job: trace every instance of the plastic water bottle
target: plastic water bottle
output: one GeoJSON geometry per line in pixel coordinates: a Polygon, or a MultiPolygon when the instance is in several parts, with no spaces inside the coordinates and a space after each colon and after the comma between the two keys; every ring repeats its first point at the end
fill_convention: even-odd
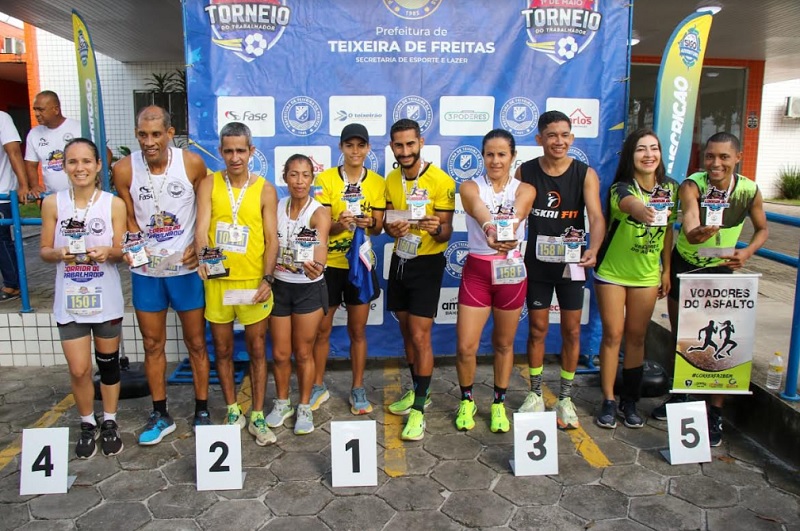
{"type": "Polygon", "coordinates": [[[766,382],[767,389],[772,390],[779,390],[781,387],[784,369],[784,363],[780,352],[775,352],[773,357],[769,364],[766,382]]]}

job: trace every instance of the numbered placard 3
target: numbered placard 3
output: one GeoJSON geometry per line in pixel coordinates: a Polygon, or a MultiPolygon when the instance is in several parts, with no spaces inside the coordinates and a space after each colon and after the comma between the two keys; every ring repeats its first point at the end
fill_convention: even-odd
{"type": "Polygon", "coordinates": [[[58,428],[24,429],[22,436],[22,447],[20,477],[20,495],[49,494],[66,493],[68,489],[68,462],[69,428],[58,428]]]}
{"type": "Polygon", "coordinates": [[[197,490],[237,490],[242,488],[243,481],[242,472],[241,439],[241,428],[237,425],[215,425],[213,426],[197,426],[195,435],[196,443],[196,458],[197,490]]]}
{"type": "Polygon", "coordinates": [[[711,458],[706,406],[704,401],[666,404],[668,424],[668,432],[670,452],[670,463],[674,465],[680,464],[710,462],[711,458]]]}
{"type": "Polygon", "coordinates": [[[376,422],[372,420],[364,421],[331,421],[332,487],[377,486],[377,459],[376,422]]]}
{"type": "Polygon", "coordinates": [[[512,465],[515,476],[550,475],[558,474],[558,449],[556,415],[554,411],[548,412],[526,413],[515,413],[513,418],[514,426],[514,460],[512,465]]]}

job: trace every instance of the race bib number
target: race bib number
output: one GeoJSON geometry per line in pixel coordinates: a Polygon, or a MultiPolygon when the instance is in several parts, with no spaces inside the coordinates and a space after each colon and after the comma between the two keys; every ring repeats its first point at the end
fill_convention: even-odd
{"type": "Polygon", "coordinates": [[[496,259],[492,261],[492,285],[518,284],[521,283],[526,279],[527,273],[523,258],[518,257],[506,259],[496,259]]]}
{"type": "Polygon", "coordinates": [[[96,315],[102,312],[103,308],[102,290],[102,286],[67,286],[65,290],[65,301],[66,311],[71,314],[82,316],[89,316],[96,315]]]}
{"type": "Polygon", "coordinates": [[[539,235],[536,240],[536,257],[540,262],[563,263],[565,254],[565,247],[561,237],[558,237],[539,235]]]}
{"type": "Polygon", "coordinates": [[[418,250],[422,240],[420,236],[410,233],[397,240],[397,246],[395,252],[400,258],[409,259],[417,258],[418,250]]]}
{"type": "Polygon", "coordinates": [[[180,274],[181,260],[181,255],[173,251],[160,250],[157,254],[151,254],[148,269],[148,273],[154,276],[164,277],[169,276],[174,276],[180,274]]]}
{"type": "Polygon", "coordinates": [[[249,227],[234,225],[223,222],[218,222],[216,227],[215,240],[217,247],[224,251],[242,254],[246,253],[249,236],[249,227]]]}

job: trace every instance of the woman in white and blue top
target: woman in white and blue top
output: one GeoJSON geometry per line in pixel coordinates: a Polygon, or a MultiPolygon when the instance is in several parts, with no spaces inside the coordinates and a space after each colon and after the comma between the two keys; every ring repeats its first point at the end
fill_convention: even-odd
{"type": "Polygon", "coordinates": [[[271,315],[270,329],[273,345],[274,374],[277,396],[272,410],[266,418],[269,427],[278,427],[293,414],[289,396],[289,385],[291,374],[291,354],[295,355],[300,398],[294,430],[297,435],[311,433],[314,428],[310,400],[314,376],[313,344],[322,319],[328,310],[328,291],[323,274],[325,270],[330,217],[320,203],[310,196],[314,176],[312,161],[304,155],[296,154],[287,160],[283,172],[290,196],[281,199],[278,204],[278,230],[279,254],[273,279],[267,279],[273,283],[274,307],[271,315]]]}
{"type": "Polygon", "coordinates": [[[122,260],[121,242],[126,226],[126,209],[123,200],[99,189],[98,175],[102,165],[95,143],[83,138],[76,138],[65,145],[64,168],[72,187],[45,198],[42,207],[42,230],[40,256],[44,261],[57,264],[53,314],[57,322],[62,346],[70,371],[72,390],[81,419],[80,434],[76,447],[76,456],[85,460],[95,454],[98,427],[94,412],[94,387],[91,356],[92,340],[94,335],[95,355],[100,375],[103,410],[103,420],[100,432],[102,453],[107,456],[119,454],[123,448],[116,421],[120,384],[119,343],[124,304],[119,275],[115,263],[122,260]]]}

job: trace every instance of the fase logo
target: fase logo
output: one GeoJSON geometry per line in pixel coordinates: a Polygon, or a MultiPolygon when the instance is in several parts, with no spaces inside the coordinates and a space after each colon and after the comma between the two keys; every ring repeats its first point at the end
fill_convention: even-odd
{"type": "Polygon", "coordinates": [[[524,136],[528,135],[536,129],[539,116],[539,112],[538,108],[532,100],[524,97],[515,97],[508,100],[503,106],[500,113],[500,119],[501,125],[515,136],[524,136]]]}
{"type": "Polygon", "coordinates": [[[440,100],[439,111],[440,134],[444,136],[483,136],[487,131],[492,129],[494,118],[494,96],[442,96],[440,100]]]}
{"type": "Polygon", "coordinates": [[[410,119],[416,121],[420,127],[420,133],[424,135],[431,125],[433,117],[433,112],[431,106],[428,101],[419,96],[412,95],[402,98],[395,106],[393,112],[393,121],[395,122],[401,119],[410,119]]]}
{"type": "Polygon", "coordinates": [[[351,123],[361,123],[366,127],[371,137],[385,136],[386,132],[387,105],[385,96],[379,95],[366,95],[344,96],[333,95],[329,97],[329,134],[336,137],[340,135],[345,126],[351,123]]]}
{"type": "Polygon", "coordinates": [[[572,59],[585,50],[594,38],[602,23],[602,15],[599,11],[600,0],[533,0],[526,3],[528,8],[521,11],[529,40],[526,44],[534,51],[546,54],[558,64],[562,64],[572,59]]]}
{"type": "Polygon", "coordinates": [[[296,136],[308,136],[314,133],[319,129],[322,122],[322,110],[318,103],[312,98],[304,96],[299,96],[291,99],[285,104],[282,113],[282,121],[285,128],[292,134],[296,136]]]}
{"type": "Polygon", "coordinates": [[[427,17],[435,11],[444,0],[383,0],[383,3],[394,15],[404,19],[421,19],[427,17]]]}
{"type": "Polygon", "coordinates": [[[473,146],[469,145],[460,145],[453,151],[448,159],[448,172],[458,183],[462,183],[482,174],[484,167],[484,162],[480,150],[473,146]]]}
{"type": "Polygon", "coordinates": [[[234,0],[210,0],[209,4],[204,8],[212,31],[212,43],[216,46],[232,52],[246,62],[250,62],[262,56],[278,42],[292,17],[292,10],[287,4],[287,0],[254,0],[250,1],[234,0]]]}
{"type": "Polygon", "coordinates": [[[548,98],[546,102],[546,107],[548,111],[553,110],[558,110],[569,116],[572,124],[572,132],[576,138],[597,138],[599,134],[600,110],[600,103],[599,99],[580,98],[548,98]]]}
{"type": "Polygon", "coordinates": [[[217,98],[217,124],[219,130],[228,123],[236,121],[246,124],[250,129],[253,137],[275,137],[275,100],[272,96],[254,97],[242,97],[222,96],[217,98]]]}

